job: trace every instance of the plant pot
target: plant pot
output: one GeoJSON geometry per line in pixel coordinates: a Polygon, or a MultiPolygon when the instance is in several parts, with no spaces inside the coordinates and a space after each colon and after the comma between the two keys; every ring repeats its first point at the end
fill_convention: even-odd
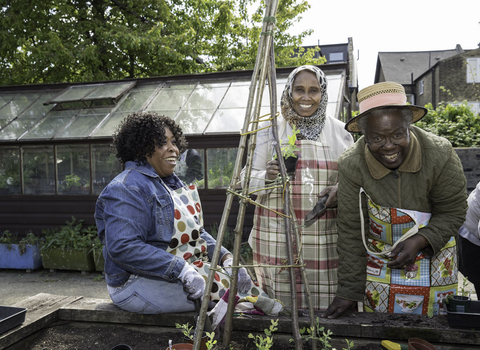
{"type": "Polygon", "coordinates": [[[193,350],[193,344],[187,343],[180,343],[176,344],[173,344],[172,347],[167,347],[167,350],[193,350]]]}
{"type": "Polygon", "coordinates": [[[284,158],[284,160],[286,171],[288,175],[295,175],[296,166],[298,161],[298,157],[287,157],[289,158],[284,158]]]}
{"type": "Polygon", "coordinates": [[[93,257],[96,271],[103,272],[104,270],[105,261],[103,255],[103,249],[97,248],[99,249],[94,249],[92,250],[93,254],[93,257]]]}
{"type": "Polygon", "coordinates": [[[49,269],[72,270],[76,270],[84,272],[87,271],[93,271],[95,268],[95,266],[91,249],[74,249],[66,250],[59,248],[52,248],[42,253],[42,259],[44,268],[49,269]]]}
{"type": "MultiPolygon", "coordinates": [[[[200,350],[208,350],[206,343],[207,343],[208,339],[208,338],[204,331],[203,335],[204,334],[201,339],[200,350]]],[[[188,343],[193,345],[194,341],[192,340],[187,340],[188,343]]]]}
{"type": "Polygon", "coordinates": [[[470,301],[470,297],[462,296],[458,295],[454,295],[449,297],[446,299],[447,310],[451,312],[464,313],[469,312],[470,301]]]}
{"type": "Polygon", "coordinates": [[[428,342],[419,338],[411,338],[409,339],[408,340],[408,350],[436,350],[437,348],[428,342]]]}
{"type": "Polygon", "coordinates": [[[18,244],[0,244],[0,268],[5,269],[22,269],[31,270],[36,269],[42,267],[42,260],[40,252],[39,247],[35,245],[26,245],[26,250],[22,255],[18,244]]]}

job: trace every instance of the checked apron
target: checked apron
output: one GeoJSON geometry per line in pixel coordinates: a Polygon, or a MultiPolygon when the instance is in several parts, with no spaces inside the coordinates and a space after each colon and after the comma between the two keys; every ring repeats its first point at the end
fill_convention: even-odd
{"type": "MultiPolygon", "coordinates": [[[[200,234],[203,227],[203,214],[198,191],[195,185],[191,185],[180,188],[176,190],[172,190],[165,186],[170,193],[174,203],[174,224],[175,232],[169,245],[167,251],[174,255],[182,258],[191,265],[207,280],[210,266],[207,255],[207,244],[205,240],[201,238],[200,234]]],[[[220,300],[229,287],[230,281],[229,274],[216,270],[210,297],[211,300],[220,300]]],[[[251,289],[245,294],[237,293],[242,296],[253,295],[262,295],[266,296],[264,292],[257,287],[252,283],[251,289]]]]}
{"type": "MultiPolygon", "coordinates": [[[[326,309],[335,296],[337,281],[338,255],[336,249],[337,238],[336,213],[336,208],[329,208],[326,213],[308,228],[303,226],[305,215],[312,210],[319,199],[318,195],[325,187],[335,185],[338,181],[338,167],[336,159],[332,155],[329,147],[321,142],[308,140],[296,141],[296,145],[302,150],[298,152],[298,160],[292,185],[291,198],[301,237],[301,253],[303,257],[314,309],[326,309]]],[[[254,265],[274,265],[278,266],[287,265],[287,256],[284,218],[269,210],[256,206],[253,226],[250,241],[253,251],[254,265]]],[[[278,299],[284,303],[286,307],[291,307],[290,281],[288,269],[284,268],[271,268],[262,266],[255,268],[260,287],[272,298],[278,299]]],[[[273,189],[270,193],[258,196],[256,201],[269,208],[283,213],[283,189],[273,189]]],[[[308,303],[300,268],[295,268],[297,302],[298,308],[308,309],[308,303]]],[[[294,236],[291,241],[295,242],[294,236]]]]}
{"type": "Polygon", "coordinates": [[[375,204],[362,188],[359,195],[366,194],[369,220],[369,232],[366,243],[367,253],[367,278],[364,302],[364,311],[373,312],[438,315],[442,312],[438,304],[450,294],[456,294],[457,286],[457,263],[455,239],[452,237],[436,256],[429,257],[420,252],[416,258],[416,262],[402,269],[391,269],[387,267],[389,259],[384,256],[384,252],[390,249],[403,236],[416,233],[418,229],[428,225],[431,214],[402,209],[385,207],[375,204]]]}

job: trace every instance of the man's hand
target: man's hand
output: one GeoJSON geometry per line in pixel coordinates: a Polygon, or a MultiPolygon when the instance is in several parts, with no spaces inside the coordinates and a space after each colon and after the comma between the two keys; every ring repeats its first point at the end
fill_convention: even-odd
{"type": "Polygon", "coordinates": [[[390,254],[389,257],[395,258],[386,265],[390,268],[395,269],[403,269],[408,266],[414,263],[419,252],[427,246],[426,239],[422,235],[416,234],[415,235],[398,244],[395,248],[390,254]]]}
{"type": "Polygon", "coordinates": [[[338,207],[337,206],[337,197],[338,183],[337,185],[331,186],[326,187],[318,196],[318,197],[322,197],[328,194],[328,198],[324,205],[328,208],[338,207]]]}
{"type": "Polygon", "coordinates": [[[354,316],[353,312],[357,311],[356,310],[356,306],[357,302],[341,298],[336,296],[325,312],[324,311],[321,315],[322,318],[328,318],[330,319],[339,317],[345,314],[347,316],[354,316]]]}
{"type": "Polygon", "coordinates": [[[271,160],[266,163],[266,179],[271,181],[275,180],[280,172],[280,164],[278,160],[271,160]]]}

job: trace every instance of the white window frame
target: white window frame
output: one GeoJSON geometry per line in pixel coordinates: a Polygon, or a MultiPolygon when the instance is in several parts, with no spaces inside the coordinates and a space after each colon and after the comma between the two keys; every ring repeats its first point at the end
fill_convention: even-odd
{"type": "Polygon", "coordinates": [[[466,61],[466,71],[467,75],[466,80],[467,78],[467,83],[480,83],[480,57],[478,58],[473,57],[471,58],[467,58],[466,61]]]}
{"type": "Polygon", "coordinates": [[[424,93],[424,79],[422,79],[419,83],[419,95],[423,95],[424,93]]]}

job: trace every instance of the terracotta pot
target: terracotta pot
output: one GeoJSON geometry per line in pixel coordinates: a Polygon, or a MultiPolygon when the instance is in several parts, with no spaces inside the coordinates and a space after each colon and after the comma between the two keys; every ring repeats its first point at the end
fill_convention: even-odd
{"type": "Polygon", "coordinates": [[[179,344],[173,344],[171,349],[169,346],[166,350],[193,350],[193,344],[185,343],[177,343],[179,344]]]}
{"type": "Polygon", "coordinates": [[[419,338],[411,338],[409,339],[408,340],[408,350],[436,350],[437,348],[428,342],[419,338]]]}

